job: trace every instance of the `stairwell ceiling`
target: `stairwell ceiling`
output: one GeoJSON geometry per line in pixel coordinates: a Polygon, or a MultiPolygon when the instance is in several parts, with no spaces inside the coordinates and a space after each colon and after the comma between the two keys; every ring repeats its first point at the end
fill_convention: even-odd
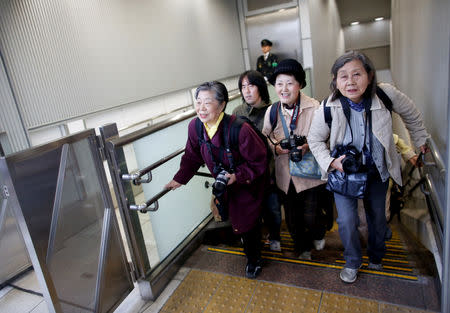
{"type": "Polygon", "coordinates": [[[369,22],[373,22],[374,18],[382,16],[386,19],[390,19],[391,11],[391,0],[336,0],[340,16],[342,26],[348,26],[351,22],[358,21],[361,23],[369,22]]]}

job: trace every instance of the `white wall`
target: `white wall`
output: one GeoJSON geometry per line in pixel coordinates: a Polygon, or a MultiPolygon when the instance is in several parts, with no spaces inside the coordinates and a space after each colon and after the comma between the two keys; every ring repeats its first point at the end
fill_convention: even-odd
{"type": "Polygon", "coordinates": [[[181,1],[175,0],[114,1],[86,0],[74,1],[60,0],[18,2],[13,0],[0,1],[0,49],[10,84],[5,80],[1,80],[0,90],[9,88],[15,96],[16,112],[14,116],[6,110],[0,110],[1,120],[20,120],[21,127],[9,127],[5,130],[14,147],[25,148],[23,144],[14,142],[29,136],[31,145],[59,137],[60,129],[55,130],[55,126],[74,120],[87,119],[86,123],[90,126],[91,115],[106,114],[101,120],[109,120],[113,116],[120,125],[128,125],[138,118],[147,119],[155,115],[189,104],[187,94],[191,88],[207,80],[224,79],[238,75],[244,70],[244,62],[236,1],[208,0],[181,1]],[[21,137],[13,135],[19,130],[23,132],[21,137]]]}
{"type": "Polygon", "coordinates": [[[449,123],[448,119],[449,83],[449,49],[450,27],[450,2],[446,0],[432,0],[428,1],[416,0],[392,0],[392,19],[391,68],[393,81],[399,89],[406,93],[417,105],[422,113],[427,127],[445,160],[447,160],[446,145],[449,123]]]}
{"type": "Polygon", "coordinates": [[[326,97],[329,93],[329,86],[331,79],[331,67],[337,57],[344,53],[344,35],[340,23],[340,19],[337,6],[334,0],[327,1],[307,0],[300,0],[300,10],[303,7],[301,3],[306,1],[309,13],[309,23],[311,38],[311,51],[313,67],[312,75],[313,87],[313,97],[320,100],[326,97]]]}
{"type": "Polygon", "coordinates": [[[357,50],[376,47],[385,46],[390,45],[390,20],[383,20],[375,22],[368,23],[364,23],[352,26],[351,25],[343,28],[344,33],[345,43],[346,50],[357,50]]]}
{"type": "MultiPolygon", "coordinates": [[[[185,90],[147,99],[109,110],[61,122],[50,126],[38,128],[30,131],[30,139],[33,146],[41,144],[90,128],[95,128],[98,132],[98,127],[110,123],[116,123],[121,135],[126,134],[151,125],[156,122],[160,121],[160,117],[191,108],[193,103],[191,88],[185,90]]],[[[238,75],[230,78],[221,80],[225,85],[229,91],[237,90],[238,86],[238,75]]]]}

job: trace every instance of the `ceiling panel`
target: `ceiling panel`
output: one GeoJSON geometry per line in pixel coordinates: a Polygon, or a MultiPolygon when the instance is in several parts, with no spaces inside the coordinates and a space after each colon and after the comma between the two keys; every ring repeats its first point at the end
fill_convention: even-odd
{"type": "Polygon", "coordinates": [[[391,5],[391,0],[375,0],[377,1],[369,0],[336,0],[338,7],[342,26],[348,26],[351,22],[355,21],[364,22],[371,22],[375,17],[379,17],[381,16],[387,19],[390,19],[391,5]]]}

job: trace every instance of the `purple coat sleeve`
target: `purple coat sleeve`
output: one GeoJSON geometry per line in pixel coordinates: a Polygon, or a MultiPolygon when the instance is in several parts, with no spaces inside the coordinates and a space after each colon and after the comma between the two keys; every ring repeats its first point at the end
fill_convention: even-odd
{"type": "Polygon", "coordinates": [[[202,157],[199,144],[198,138],[195,127],[195,118],[189,123],[188,130],[188,137],[187,142],[185,148],[185,152],[182,157],[180,163],[180,167],[178,171],[175,175],[173,179],[179,183],[186,184],[195,174],[198,170],[201,165],[205,163],[202,157]]]}
{"type": "Polygon", "coordinates": [[[263,175],[267,168],[267,150],[265,145],[260,138],[247,123],[244,123],[239,134],[239,152],[244,162],[236,167],[236,179],[238,184],[250,184],[257,178],[263,175]]]}

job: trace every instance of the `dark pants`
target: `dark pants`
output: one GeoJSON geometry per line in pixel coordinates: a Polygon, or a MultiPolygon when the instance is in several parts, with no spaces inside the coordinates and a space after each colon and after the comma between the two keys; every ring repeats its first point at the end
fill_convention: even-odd
{"type": "MultiPolygon", "coordinates": [[[[385,201],[388,181],[382,182],[378,175],[375,177],[369,178],[367,188],[366,195],[363,200],[365,209],[369,235],[368,240],[368,251],[369,261],[373,263],[380,263],[385,253],[385,236],[387,228],[387,224],[385,214],[385,201]]],[[[362,262],[362,254],[358,228],[359,224],[359,219],[357,209],[357,199],[340,195],[336,193],[334,194],[338,216],[337,220],[339,232],[344,249],[344,258],[346,262],[345,267],[356,269],[359,268],[362,262]]]]}
{"type": "Polygon", "coordinates": [[[262,214],[264,223],[267,227],[269,231],[269,240],[275,240],[280,241],[281,214],[281,206],[279,192],[278,188],[272,185],[264,200],[264,205],[262,214]]]}
{"type": "Polygon", "coordinates": [[[257,225],[247,232],[242,234],[241,235],[245,255],[246,255],[249,264],[255,264],[261,257],[261,228],[258,222],[257,225]]]}
{"type": "Polygon", "coordinates": [[[301,253],[305,251],[310,251],[313,247],[313,240],[318,240],[323,239],[326,231],[326,226],[323,220],[321,205],[321,199],[327,190],[325,190],[325,184],[297,193],[291,180],[287,195],[284,195],[283,201],[288,229],[294,242],[294,247],[297,253],[301,253]]]}

